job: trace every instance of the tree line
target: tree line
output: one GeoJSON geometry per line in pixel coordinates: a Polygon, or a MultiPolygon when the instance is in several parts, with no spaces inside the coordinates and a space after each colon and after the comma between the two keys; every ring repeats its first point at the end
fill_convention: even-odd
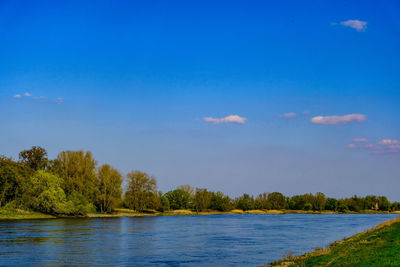
{"type": "Polygon", "coordinates": [[[122,188],[123,176],[119,171],[109,164],[98,165],[90,151],[61,151],[55,159],[49,160],[45,149],[34,145],[31,149],[20,151],[18,161],[4,156],[0,156],[0,208],[28,209],[54,215],[71,215],[76,216],[96,212],[109,213],[120,206],[142,212],[148,212],[187,209],[197,211],[230,211],[235,209],[248,210],[282,210],[287,209],[292,210],[354,212],[372,209],[383,211],[395,211],[400,210],[400,202],[390,203],[385,196],[375,196],[371,195],[363,197],[354,196],[350,198],[335,199],[327,197],[322,193],[297,195],[289,197],[277,192],[260,194],[255,197],[245,194],[236,198],[231,198],[221,192],[213,192],[203,188],[194,188],[189,185],[184,185],[165,193],[157,190],[157,179],[141,171],[131,171],[126,175],[127,185],[124,195],[122,188]]]}

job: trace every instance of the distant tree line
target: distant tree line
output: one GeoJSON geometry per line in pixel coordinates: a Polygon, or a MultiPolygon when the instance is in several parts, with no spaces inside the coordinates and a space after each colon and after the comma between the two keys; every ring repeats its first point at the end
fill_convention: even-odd
{"type": "Polygon", "coordinates": [[[0,156],[0,208],[29,209],[49,214],[62,215],[85,215],[92,212],[111,213],[116,207],[123,207],[142,212],[158,211],[163,212],[170,210],[188,209],[196,211],[230,211],[234,209],[249,210],[292,210],[354,212],[373,209],[383,211],[400,211],[400,202],[390,203],[385,196],[372,196],[360,197],[356,196],[341,199],[327,198],[323,193],[296,195],[289,198],[278,192],[260,194],[256,197],[245,194],[233,199],[221,192],[212,192],[202,188],[194,188],[189,185],[184,185],[165,193],[158,191],[156,178],[140,171],[129,172],[126,176],[127,186],[124,195],[122,188],[123,177],[120,172],[109,164],[98,165],[90,151],[64,151],[59,153],[55,159],[49,160],[45,149],[36,146],[19,153],[19,160],[14,160],[4,156],[0,156]]]}

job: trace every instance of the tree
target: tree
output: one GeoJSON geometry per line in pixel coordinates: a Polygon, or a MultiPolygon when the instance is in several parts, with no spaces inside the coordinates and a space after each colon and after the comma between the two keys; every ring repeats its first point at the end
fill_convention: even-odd
{"type": "Polygon", "coordinates": [[[328,210],[334,211],[337,210],[337,200],[333,198],[327,198],[326,201],[325,209],[328,210]]]}
{"type": "Polygon", "coordinates": [[[159,196],[160,204],[158,208],[159,211],[164,212],[170,210],[170,205],[169,201],[167,197],[161,193],[161,190],[158,195],[159,196]]]}
{"type": "Polygon", "coordinates": [[[139,211],[143,211],[146,209],[157,209],[157,193],[156,195],[157,183],[155,177],[151,176],[144,172],[138,171],[133,171],[127,174],[128,182],[128,189],[125,194],[125,205],[129,208],[139,211]]]}
{"type": "Polygon", "coordinates": [[[217,193],[212,192],[211,195],[212,193],[210,204],[210,209],[221,211],[227,211],[232,209],[232,207],[231,200],[229,196],[225,196],[222,192],[215,192],[217,193]]]}
{"type": "Polygon", "coordinates": [[[96,170],[96,164],[97,164],[90,151],[85,152],[81,150],[79,151],[64,151],[59,154],[52,164],[51,169],[52,172],[60,177],[64,180],[63,184],[63,188],[66,194],[69,195],[73,192],[77,192],[84,196],[90,203],[95,203],[98,192],[98,188],[96,170]]]}
{"type": "Polygon", "coordinates": [[[30,181],[30,185],[29,194],[30,205],[34,210],[45,213],[52,214],[56,214],[65,213],[66,200],[66,196],[64,191],[61,186],[62,184],[62,179],[57,176],[52,174],[45,171],[39,170],[32,177],[30,181]]]}
{"type": "Polygon", "coordinates": [[[192,207],[191,196],[189,193],[181,189],[177,189],[168,192],[164,195],[168,198],[170,205],[171,210],[188,209],[192,207]]]}
{"type": "Polygon", "coordinates": [[[194,206],[197,211],[202,211],[208,209],[210,205],[211,199],[211,193],[206,190],[208,189],[204,189],[196,188],[196,192],[194,196],[194,206]]]}
{"type": "Polygon", "coordinates": [[[251,197],[247,194],[242,194],[244,195],[236,199],[236,206],[238,209],[242,209],[244,211],[250,210],[254,209],[254,201],[253,197],[251,197]]]}
{"type": "Polygon", "coordinates": [[[270,203],[268,201],[268,194],[266,193],[262,193],[264,194],[259,194],[254,201],[254,208],[257,209],[270,209],[271,207],[270,203]]]}
{"type": "Polygon", "coordinates": [[[323,193],[319,192],[317,192],[314,198],[313,209],[319,211],[321,211],[325,209],[326,202],[325,195],[323,193]]]}
{"type": "Polygon", "coordinates": [[[349,209],[345,200],[341,199],[340,198],[337,202],[337,206],[336,211],[343,212],[347,212],[349,209]]]}
{"type": "Polygon", "coordinates": [[[388,211],[390,208],[390,203],[386,197],[384,196],[379,196],[378,199],[379,210],[386,211],[388,211]]]}
{"type": "Polygon", "coordinates": [[[33,170],[35,171],[38,170],[42,170],[46,168],[48,161],[47,155],[47,151],[43,148],[38,146],[33,146],[32,148],[28,150],[24,150],[19,153],[19,157],[21,161],[33,170]]]}
{"type": "Polygon", "coordinates": [[[14,200],[18,200],[22,196],[26,186],[26,177],[27,175],[24,166],[19,163],[12,160],[12,159],[0,156],[0,207],[9,202],[14,200]]]}
{"type": "Polygon", "coordinates": [[[177,189],[180,189],[190,194],[191,197],[193,197],[195,192],[195,189],[191,186],[187,184],[179,186],[178,187],[177,189]]]}
{"type": "Polygon", "coordinates": [[[121,199],[122,190],[121,189],[122,179],[122,175],[114,168],[107,164],[105,164],[99,167],[97,175],[98,175],[99,193],[97,201],[97,205],[101,212],[111,212],[116,206],[121,199]]]}
{"type": "Polygon", "coordinates": [[[283,194],[282,194],[278,192],[275,192],[268,194],[268,200],[271,205],[271,208],[274,209],[282,209],[286,208],[286,200],[283,194]]]}

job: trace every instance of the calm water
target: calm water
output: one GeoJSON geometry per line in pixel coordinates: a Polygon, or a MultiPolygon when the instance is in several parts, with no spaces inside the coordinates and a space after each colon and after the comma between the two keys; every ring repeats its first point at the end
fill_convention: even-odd
{"type": "Polygon", "coordinates": [[[232,215],[186,216],[131,218],[63,219],[16,221],[0,221],[0,265],[49,265],[130,265],[135,264],[181,266],[190,265],[196,266],[201,265],[248,265],[253,266],[279,259],[290,251],[297,254],[306,252],[316,247],[326,246],[331,242],[370,228],[381,222],[396,217],[395,215],[336,215],[286,214],[284,215],[232,215]]]}

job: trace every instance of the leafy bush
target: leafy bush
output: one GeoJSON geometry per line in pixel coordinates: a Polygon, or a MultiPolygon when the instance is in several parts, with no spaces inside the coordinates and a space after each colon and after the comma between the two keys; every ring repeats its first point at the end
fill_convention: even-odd
{"type": "Polygon", "coordinates": [[[66,196],[64,191],[61,187],[62,183],[62,179],[57,176],[52,174],[45,171],[39,170],[31,177],[30,184],[29,194],[30,198],[30,205],[34,210],[45,213],[52,214],[59,214],[64,213],[65,209],[66,200],[66,196]]]}

